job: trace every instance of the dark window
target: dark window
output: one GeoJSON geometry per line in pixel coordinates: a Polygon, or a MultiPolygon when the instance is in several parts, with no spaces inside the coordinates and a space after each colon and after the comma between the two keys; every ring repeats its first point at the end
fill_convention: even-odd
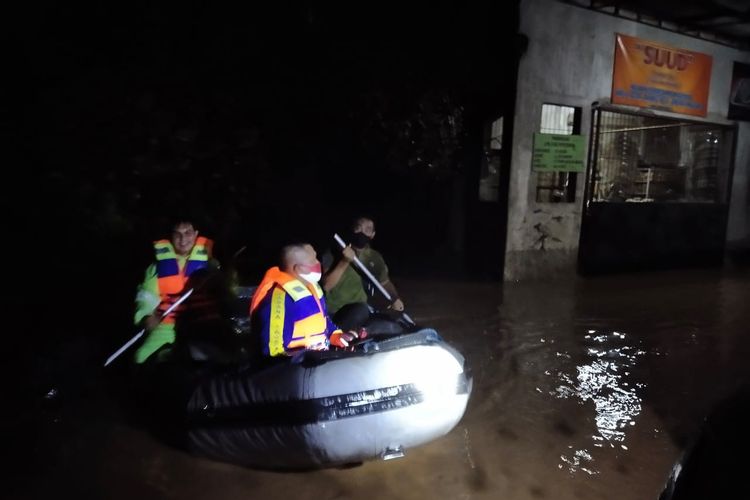
{"type": "Polygon", "coordinates": [[[499,198],[499,190],[503,126],[503,116],[491,123],[488,123],[485,129],[484,154],[482,160],[479,184],[479,200],[487,202],[497,202],[499,198]]]}

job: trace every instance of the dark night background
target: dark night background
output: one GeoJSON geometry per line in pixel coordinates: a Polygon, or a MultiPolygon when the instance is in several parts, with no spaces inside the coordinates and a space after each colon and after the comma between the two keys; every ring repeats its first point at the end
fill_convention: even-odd
{"type": "MultiPolygon", "coordinates": [[[[3,445],[12,462],[8,476],[38,481],[60,464],[58,416],[65,407],[67,420],[77,419],[85,401],[104,407],[128,375],[126,362],[102,369],[103,360],[136,332],[132,324],[134,291],[154,253],[150,242],[166,235],[168,220],[177,214],[194,218],[203,234],[216,240],[219,260],[237,271],[242,285],[256,284],[284,241],[309,240],[321,251],[332,244],[333,232],[345,233],[353,215],[370,214],[377,222],[376,248],[382,250],[397,286],[400,278],[440,278],[440,289],[460,294],[470,334],[496,327],[504,342],[480,334],[463,344],[499,360],[486,403],[501,389],[534,371],[517,368],[544,365],[543,350],[531,349],[541,337],[561,339],[597,319],[634,337],[676,354],[650,360],[655,379],[665,381],[648,403],[680,436],[692,421],[679,411],[681,398],[695,400],[694,415],[701,409],[699,394],[720,391],[722,376],[734,383],[735,371],[714,369],[728,358],[743,368],[747,350],[733,348],[746,329],[746,314],[731,315],[746,303],[744,283],[696,285],[689,274],[683,287],[668,288],[661,274],[642,284],[642,276],[626,279],[624,288],[607,288],[609,282],[544,291],[551,300],[539,300],[538,288],[516,290],[499,321],[493,281],[501,280],[504,255],[509,160],[518,62],[526,48],[526,37],[518,31],[518,1],[418,2],[324,5],[310,1],[231,6],[207,2],[126,2],[76,3],[47,0],[5,7],[3,32],[9,35],[4,61],[2,131],[6,144],[1,205],[8,258],[5,298],[3,445]],[[505,116],[498,203],[479,202],[476,192],[490,123],[505,116]],[[246,251],[233,262],[230,256],[244,245],[246,251]],[[684,367],[696,358],[701,362],[686,373],[684,367]],[[693,346],[706,351],[694,359],[693,346]],[[457,282],[471,277],[470,288],[457,282]],[[663,312],[676,311],[667,322],[663,312]]],[[[533,416],[513,410],[500,438],[509,436],[514,417],[533,436],[504,443],[546,442],[533,424],[553,415],[544,399],[533,416]]],[[[565,418],[554,427],[567,440],[574,432],[565,418]]],[[[486,406],[490,422],[507,418],[493,406],[486,406]]],[[[84,428],[92,421],[83,419],[59,428],[84,428]]],[[[557,352],[552,367],[569,362],[557,352]]],[[[98,406],[87,418],[100,418],[98,406]]],[[[527,465],[522,454],[514,467],[527,465]]]]}
{"type": "MultiPolygon", "coordinates": [[[[13,88],[6,136],[18,155],[9,166],[3,201],[8,230],[24,243],[20,262],[10,271],[16,285],[8,303],[21,321],[7,348],[14,353],[11,369],[29,373],[41,391],[52,378],[60,385],[85,367],[92,368],[132,334],[132,304],[135,289],[151,256],[151,241],[164,235],[164,222],[176,212],[196,217],[204,234],[214,238],[223,261],[244,244],[248,248],[236,263],[243,284],[257,283],[283,241],[305,239],[322,249],[331,244],[333,231],[344,232],[353,215],[370,213],[378,223],[377,247],[383,251],[394,276],[442,275],[498,278],[503,258],[505,193],[496,205],[477,202],[478,178],[486,126],[501,115],[512,116],[517,62],[524,49],[524,37],[517,33],[517,2],[484,2],[468,4],[363,4],[323,7],[312,2],[231,7],[205,2],[136,2],[88,5],[49,2],[18,6],[8,17],[13,88]]],[[[510,138],[512,120],[506,119],[505,137],[510,138]]]]}

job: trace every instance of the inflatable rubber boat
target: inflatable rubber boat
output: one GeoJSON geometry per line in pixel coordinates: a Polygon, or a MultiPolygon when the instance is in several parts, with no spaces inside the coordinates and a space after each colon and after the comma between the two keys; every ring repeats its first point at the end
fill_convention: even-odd
{"type": "Polygon", "coordinates": [[[402,456],[406,450],[443,436],[456,426],[464,413],[472,387],[472,379],[462,355],[442,340],[434,330],[424,329],[416,332],[385,339],[370,339],[352,351],[306,351],[289,360],[259,369],[236,369],[201,380],[191,394],[187,406],[187,428],[188,446],[192,452],[217,460],[261,468],[300,469],[336,466],[380,458],[387,459],[402,456]]]}

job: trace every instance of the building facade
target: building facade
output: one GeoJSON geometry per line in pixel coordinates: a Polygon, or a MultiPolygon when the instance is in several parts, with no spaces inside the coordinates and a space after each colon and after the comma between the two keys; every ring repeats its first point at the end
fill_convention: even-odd
{"type": "MultiPolygon", "coordinates": [[[[678,266],[714,262],[725,245],[750,239],[748,205],[748,163],[750,159],[750,123],[728,118],[736,64],[750,64],[750,52],[552,0],[521,0],[519,31],[528,37],[528,47],[519,64],[508,196],[508,215],[504,280],[548,279],[585,272],[643,269],[673,263],[678,266]],[[641,54],[661,58],[662,70],[649,78],[668,78],[668,70],[689,64],[707,55],[706,74],[710,76],[703,112],[693,113],[671,106],[643,106],[614,102],[613,81],[617,45],[627,42],[642,51],[652,42],[658,52],[641,54]],[[572,136],[559,138],[561,145],[573,152],[572,162],[583,160],[579,167],[559,166],[561,156],[546,159],[548,135],[572,136]]],[[[648,89],[636,97],[653,99],[648,89]]]]}

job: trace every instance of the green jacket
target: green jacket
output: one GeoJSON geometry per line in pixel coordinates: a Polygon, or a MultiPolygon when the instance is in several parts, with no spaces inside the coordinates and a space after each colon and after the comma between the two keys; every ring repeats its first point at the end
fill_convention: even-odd
{"type": "MultiPolygon", "coordinates": [[[[356,263],[351,263],[343,273],[339,281],[326,295],[329,313],[334,314],[345,305],[358,302],[367,303],[368,299],[363,280],[367,280],[367,278],[361,276],[359,271],[355,270],[356,263]]],[[[369,247],[367,247],[357,252],[360,260],[380,283],[385,283],[389,280],[388,269],[382,256],[379,252],[369,247]]]]}
{"type": "MultiPolygon", "coordinates": [[[[135,302],[134,322],[137,327],[144,317],[155,312],[161,301],[156,264],[152,263],[146,270],[144,278],[137,291],[135,302]]],[[[160,323],[155,329],[145,335],[144,340],[134,354],[134,363],[141,364],[165,344],[173,344],[175,340],[175,328],[173,324],[160,323]]],[[[178,264],[181,270],[186,264],[188,257],[177,255],[178,264]]],[[[218,266],[217,262],[212,259],[210,265],[218,266]]]]}

